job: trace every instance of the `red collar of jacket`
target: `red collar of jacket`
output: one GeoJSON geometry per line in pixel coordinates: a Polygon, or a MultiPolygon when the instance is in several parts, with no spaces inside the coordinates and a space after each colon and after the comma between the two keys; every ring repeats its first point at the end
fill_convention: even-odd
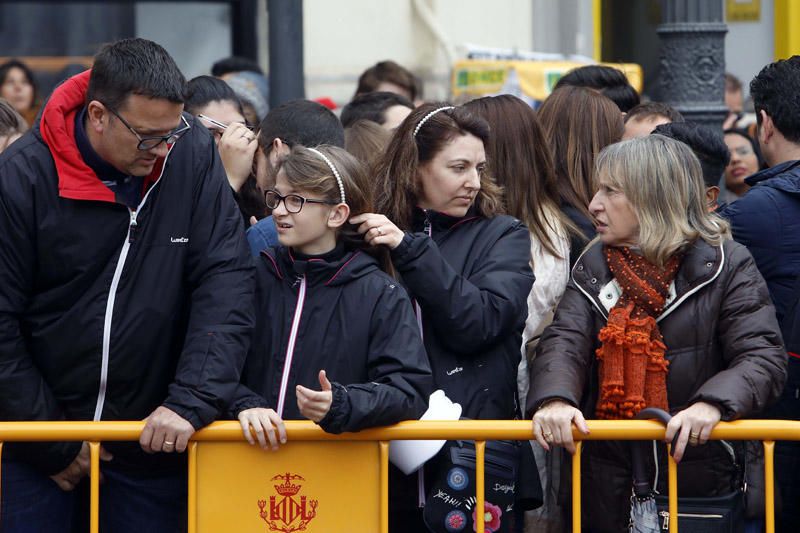
{"type": "MultiPolygon", "coordinates": [[[[47,145],[53,157],[58,176],[59,196],[67,199],[116,202],[114,192],[102,183],[98,176],[82,159],[75,140],[75,116],[84,106],[91,71],[87,70],[68,79],[54,90],[42,113],[39,127],[42,138],[47,145]]],[[[164,161],[161,157],[151,173],[144,180],[145,191],[160,176],[164,161]]]]}

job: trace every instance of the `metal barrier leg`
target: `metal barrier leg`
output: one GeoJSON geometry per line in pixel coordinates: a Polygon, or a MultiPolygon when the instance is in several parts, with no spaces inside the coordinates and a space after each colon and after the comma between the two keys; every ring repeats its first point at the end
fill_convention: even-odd
{"type": "Polygon", "coordinates": [[[476,519],[475,524],[477,533],[485,533],[485,506],[484,502],[485,492],[485,451],[486,441],[475,441],[476,459],[476,519]]]}
{"type": "Polygon", "coordinates": [[[388,533],[389,529],[389,518],[388,514],[389,496],[389,468],[388,464],[389,458],[389,441],[379,441],[380,453],[380,531],[382,533],[388,533]]]}
{"type": "Polygon", "coordinates": [[[582,441],[575,442],[576,450],[572,458],[572,531],[576,533],[580,533],[582,528],[581,519],[581,465],[582,441]]]}
{"type": "Polygon", "coordinates": [[[668,445],[668,486],[669,508],[669,533],[678,533],[678,506],[677,483],[677,465],[672,456],[671,451],[671,445],[668,445]]]}
{"type": "Polygon", "coordinates": [[[99,504],[100,458],[100,442],[89,442],[90,452],[90,533],[99,533],[99,504]]]}
{"type": "Polygon", "coordinates": [[[197,512],[196,508],[197,504],[197,442],[190,442],[188,446],[188,501],[187,503],[188,515],[187,519],[188,533],[196,533],[197,529],[197,512]]]}
{"type": "MultiPolygon", "coordinates": [[[[1,467],[2,463],[2,459],[3,443],[4,442],[0,441],[0,504],[2,504],[2,469],[1,467]]],[[[0,512],[0,524],[2,524],[2,515],[0,512]]]]}
{"type": "Polygon", "coordinates": [[[766,533],[774,533],[775,529],[774,485],[774,457],[775,441],[763,441],[764,450],[765,472],[765,521],[766,533]]]}

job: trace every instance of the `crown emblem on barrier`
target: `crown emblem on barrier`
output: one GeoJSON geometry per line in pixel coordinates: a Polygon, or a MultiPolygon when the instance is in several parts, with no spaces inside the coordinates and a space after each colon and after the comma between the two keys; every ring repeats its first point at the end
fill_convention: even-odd
{"type": "Polygon", "coordinates": [[[270,481],[281,480],[286,480],[281,485],[273,485],[277,493],[283,496],[295,496],[300,490],[302,485],[296,485],[291,482],[294,479],[305,481],[301,476],[288,473],[282,475],[274,476],[270,481]]]}
{"type": "Polygon", "coordinates": [[[269,503],[265,500],[259,500],[258,505],[261,519],[266,523],[268,530],[283,533],[292,533],[298,531],[306,531],[309,523],[316,515],[316,511],[318,504],[318,500],[308,500],[306,495],[297,496],[302,487],[297,481],[306,481],[302,476],[288,472],[272,477],[270,481],[283,481],[283,483],[272,485],[279,496],[269,496],[269,503]]]}

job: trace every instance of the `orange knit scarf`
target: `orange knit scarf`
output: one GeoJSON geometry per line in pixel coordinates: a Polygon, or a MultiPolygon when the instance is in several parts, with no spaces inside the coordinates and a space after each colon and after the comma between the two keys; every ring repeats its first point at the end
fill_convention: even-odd
{"type": "Polygon", "coordinates": [[[609,314],[607,325],[599,332],[600,348],[595,352],[599,363],[600,393],[596,411],[597,419],[630,419],[645,407],[657,407],[668,410],[666,383],[668,361],[664,358],[666,347],[655,319],[664,308],[670,285],[674,278],[680,265],[682,255],[677,254],[670,258],[663,270],[626,248],[606,247],[605,251],[608,266],[622,288],[622,295],[609,314]]]}

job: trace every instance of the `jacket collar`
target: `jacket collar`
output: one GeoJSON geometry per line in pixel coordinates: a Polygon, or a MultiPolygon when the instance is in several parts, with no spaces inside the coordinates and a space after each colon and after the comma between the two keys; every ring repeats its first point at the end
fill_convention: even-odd
{"type": "MultiPolygon", "coordinates": [[[[790,160],[762,170],[746,178],[745,181],[748,185],[753,186],[756,184],[794,170],[800,163],[800,160],[790,160]]],[[[798,174],[796,170],[793,174],[798,174]]]]}
{"type": "MultiPolygon", "coordinates": [[[[37,128],[40,135],[52,154],[58,175],[59,196],[76,200],[89,200],[116,203],[115,193],[105,185],[82,157],[75,139],[75,116],[84,108],[91,70],[88,70],[68,79],[54,90],[44,108],[37,128]]],[[[158,160],[151,174],[144,179],[144,189],[155,182],[162,173],[164,158],[158,160]]]]}
{"type": "MultiPolygon", "coordinates": [[[[718,277],[724,265],[725,260],[723,246],[713,246],[698,238],[688,249],[670,289],[670,295],[666,307],[657,320],[658,322],[670,314],[688,298],[718,277]]],[[[621,293],[607,265],[601,242],[597,241],[581,254],[572,270],[571,277],[578,289],[589,299],[606,319],[608,316],[608,310],[615,304],[621,293]]]]}
{"type": "Polygon", "coordinates": [[[330,286],[342,285],[362,276],[379,269],[377,260],[368,254],[360,250],[347,250],[340,244],[334,252],[320,257],[306,257],[298,256],[289,248],[281,246],[264,250],[260,253],[268,262],[271,267],[271,271],[280,279],[293,283],[296,278],[304,276],[309,286],[321,285],[330,286]]]}
{"type": "Polygon", "coordinates": [[[412,231],[424,231],[426,224],[430,224],[431,229],[436,232],[448,231],[457,226],[480,218],[480,217],[473,205],[468,211],[466,215],[462,217],[455,217],[439,212],[430,209],[426,210],[419,207],[414,208],[412,219],[412,231]]]}

